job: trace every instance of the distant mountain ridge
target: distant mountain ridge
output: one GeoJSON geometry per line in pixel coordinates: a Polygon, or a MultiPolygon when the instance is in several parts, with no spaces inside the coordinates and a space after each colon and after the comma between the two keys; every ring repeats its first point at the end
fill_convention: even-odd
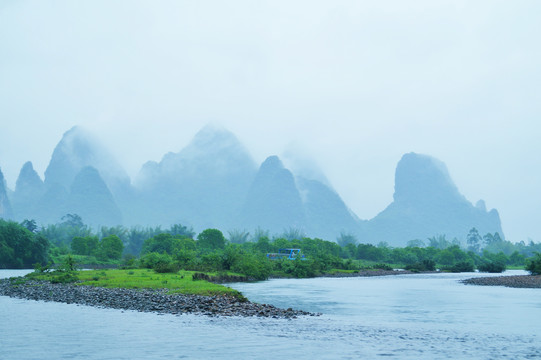
{"type": "Polygon", "coordinates": [[[8,197],[6,183],[3,174],[0,169],[0,218],[9,219],[13,218],[13,215],[10,201],[8,197]]]}
{"type": "Polygon", "coordinates": [[[32,218],[43,224],[59,222],[61,217],[68,213],[77,213],[89,225],[160,225],[167,226],[177,223],[192,226],[198,231],[212,227],[225,231],[237,229],[250,230],[260,228],[279,235],[293,228],[306,235],[333,241],[342,233],[355,235],[359,242],[376,244],[383,241],[394,246],[403,246],[410,240],[444,234],[449,238],[463,239],[473,226],[482,233],[499,232],[503,237],[499,215],[496,210],[487,211],[483,201],[473,205],[459,192],[443,162],[429,156],[412,153],[405,154],[396,166],[394,201],[371,220],[360,220],[326,181],[324,174],[316,172],[313,179],[308,171],[298,175],[286,168],[278,156],[270,156],[258,167],[248,151],[232,133],[222,127],[206,126],[197,133],[189,144],[178,152],[165,154],[160,162],[148,162],[143,165],[133,184],[122,167],[99,141],[79,127],[74,127],[64,134],[53,153],[43,182],[29,161],[22,167],[15,190],[12,194],[6,189],[0,172],[0,217],[22,220],[32,218]]]}
{"type": "Polygon", "coordinates": [[[439,234],[451,238],[463,239],[471,228],[476,227],[481,234],[497,232],[502,235],[501,223],[498,212],[494,210],[487,212],[485,206],[474,206],[460,193],[452,180],[444,163],[430,156],[410,153],[402,157],[397,166],[395,176],[395,187],[394,200],[391,204],[365,225],[363,236],[370,242],[384,241],[392,245],[403,245],[405,238],[410,240],[417,239],[424,240],[429,237],[439,234]]]}

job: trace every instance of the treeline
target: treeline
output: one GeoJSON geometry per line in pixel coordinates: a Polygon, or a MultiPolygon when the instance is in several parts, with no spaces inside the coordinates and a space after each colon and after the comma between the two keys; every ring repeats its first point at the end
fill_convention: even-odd
{"type": "Polygon", "coordinates": [[[48,239],[40,233],[36,233],[30,230],[26,227],[20,224],[0,219],[0,268],[31,268],[36,263],[46,263],[49,259],[49,251],[50,245],[48,239]]]}
{"type": "Polygon", "coordinates": [[[92,231],[77,214],[66,214],[60,223],[46,226],[39,230],[34,221],[26,220],[20,224],[0,220],[0,268],[28,268],[35,264],[62,263],[67,255],[72,257],[81,265],[101,264],[118,266],[151,268],[159,272],[175,271],[181,269],[209,272],[233,272],[243,274],[254,279],[263,279],[274,276],[309,277],[327,273],[353,271],[370,268],[388,268],[399,267],[417,271],[428,271],[437,269],[451,271],[472,271],[476,268],[482,271],[501,272],[508,266],[524,267],[529,264],[528,259],[541,252],[541,243],[512,243],[501,238],[497,233],[480,236],[474,227],[467,235],[467,246],[463,247],[456,239],[449,241],[442,235],[423,240],[411,240],[405,248],[393,248],[384,243],[376,245],[359,243],[354,236],[342,233],[336,242],[306,237],[300,230],[290,229],[278,236],[270,237],[268,232],[258,228],[253,234],[239,230],[229,231],[227,237],[218,229],[208,229],[196,235],[192,228],[177,224],[165,229],[158,227],[102,227],[97,231],[92,231]],[[302,250],[304,260],[269,260],[265,254],[276,252],[282,248],[297,248],[302,250]]]}

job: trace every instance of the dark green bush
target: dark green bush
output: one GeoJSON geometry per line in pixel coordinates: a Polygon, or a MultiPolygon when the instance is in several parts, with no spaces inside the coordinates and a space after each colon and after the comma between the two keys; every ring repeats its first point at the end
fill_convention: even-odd
{"type": "Polygon", "coordinates": [[[293,277],[299,278],[303,278],[312,277],[316,275],[313,264],[313,261],[309,260],[302,260],[299,258],[295,260],[289,260],[285,259],[277,261],[276,262],[282,272],[293,277]]]}
{"type": "Polygon", "coordinates": [[[506,270],[506,266],[505,263],[496,261],[486,261],[478,266],[478,270],[481,272],[496,273],[501,273],[506,270]]]}
{"type": "Polygon", "coordinates": [[[371,267],[374,269],[382,270],[386,270],[390,271],[394,270],[393,267],[387,264],[379,263],[381,264],[375,264],[371,267]]]}
{"type": "Polygon", "coordinates": [[[265,280],[269,277],[272,267],[270,260],[263,256],[258,256],[254,254],[250,254],[244,253],[231,267],[232,271],[246,275],[249,278],[256,280],[265,280]]]}
{"type": "Polygon", "coordinates": [[[456,273],[463,272],[473,272],[474,270],[474,266],[473,262],[467,261],[461,261],[451,266],[445,267],[442,268],[442,270],[456,273]]]}
{"type": "Polygon", "coordinates": [[[414,264],[408,265],[406,265],[405,269],[408,270],[416,272],[423,271],[435,271],[436,267],[436,265],[435,261],[428,259],[426,259],[422,261],[414,264]]]}
{"type": "Polygon", "coordinates": [[[155,272],[160,273],[175,273],[179,271],[180,269],[179,265],[175,263],[165,263],[161,262],[159,263],[158,263],[152,268],[155,272]]]}
{"type": "Polygon", "coordinates": [[[54,276],[51,279],[51,283],[71,283],[75,282],[79,280],[76,274],[72,272],[56,271],[54,276]]]}
{"type": "Polygon", "coordinates": [[[532,276],[533,275],[541,275],[541,253],[536,253],[536,256],[527,260],[526,270],[530,272],[532,276]]]}

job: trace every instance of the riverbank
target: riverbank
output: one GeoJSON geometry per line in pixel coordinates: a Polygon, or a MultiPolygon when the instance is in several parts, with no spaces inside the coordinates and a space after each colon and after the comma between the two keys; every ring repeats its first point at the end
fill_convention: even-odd
{"type": "Polygon", "coordinates": [[[179,315],[184,314],[192,314],[212,316],[230,316],[279,318],[290,319],[307,315],[313,316],[318,314],[298,310],[277,308],[272,305],[255,303],[236,297],[225,295],[208,296],[176,293],[170,294],[168,289],[144,289],[108,288],[84,285],[53,283],[42,280],[30,280],[23,278],[0,279],[0,295],[29,300],[59,302],[69,304],[75,304],[96,307],[179,315]]]}
{"type": "MultiPolygon", "coordinates": [[[[407,270],[389,270],[377,269],[375,270],[362,270],[355,272],[343,272],[329,273],[323,274],[317,277],[330,277],[334,278],[353,277],[363,277],[386,276],[400,275],[411,274],[419,274],[420,272],[414,272],[407,270]]],[[[423,273],[436,273],[434,272],[421,272],[423,273]]]]}
{"type": "Polygon", "coordinates": [[[541,275],[517,275],[513,276],[505,276],[485,277],[473,278],[460,281],[465,284],[473,285],[488,286],[502,286],[516,288],[541,288],[541,275]]]}

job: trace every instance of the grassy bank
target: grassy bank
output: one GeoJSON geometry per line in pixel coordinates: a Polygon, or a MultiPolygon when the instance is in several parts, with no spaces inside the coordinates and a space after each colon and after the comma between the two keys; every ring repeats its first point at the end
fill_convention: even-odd
{"type": "MultiPolygon", "coordinates": [[[[143,289],[169,289],[169,293],[177,293],[199,295],[223,295],[243,298],[242,294],[236,290],[222,285],[216,284],[203,280],[193,280],[192,277],[195,272],[191,271],[180,271],[177,273],[157,273],[149,269],[132,269],[128,270],[112,269],[104,269],[100,270],[76,271],[68,273],[64,272],[32,273],[27,275],[28,278],[56,282],[74,282],[78,285],[83,286],[92,286],[110,288],[143,289]]],[[[210,272],[208,275],[217,275],[210,272]]]]}

